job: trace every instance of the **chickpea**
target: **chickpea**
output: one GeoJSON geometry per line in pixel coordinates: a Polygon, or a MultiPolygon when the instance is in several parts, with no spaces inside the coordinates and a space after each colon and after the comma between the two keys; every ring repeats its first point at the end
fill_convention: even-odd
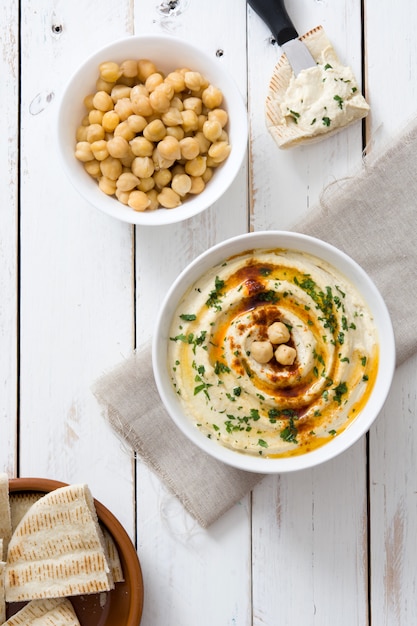
{"type": "Polygon", "coordinates": [[[180,112],[177,108],[170,106],[167,111],[164,112],[161,119],[166,126],[177,126],[182,124],[182,117],[180,112]]]}
{"type": "Polygon", "coordinates": [[[114,105],[114,110],[118,115],[121,121],[125,121],[128,117],[134,113],[133,108],[132,102],[131,102],[130,98],[119,98],[114,105]]]}
{"type": "Polygon", "coordinates": [[[199,150],[201,154],[205,154],[208,153],[208,150],[211,144],[209,140],[205,137],[202,131],[200,131],[195,134],[194,139],[198,142],[199,146],[199,150]]]}
{"type": "Polygon", "coordinates": [[[97,91],[93,98],[93,104],[96,109],[104,112],[112,110],[114,105],[113,101],[110,95],[105,91],[97,91]]]}
{"type": "Polygon", "coordinates": [[[211,167],[207,166],[202,176],[203,181],[207,184],[212,177],[213,175],[213,170],[211,167]]]}
{"type": "Polygon", "coordinates": [[[101,124],[90,124],[90,125],[87,129],[87,140],[91,143],[98,140],[104,139],[105,132],[101,124]]]}
{"type": "Polygon", "coordinates": [[[150,75],[149,75],[145,81],[145,86],[149,92],[150,93],[158,86],[162,84],[164,79],[161,73],[159,72],[155,72],[150,75]]]}
{"type": "Polygon", "coordinates": [[[204,83],[204,79],[200,72],[192,71],[187,71],[184,75],[184,79],[185,85],[189,90],[194,91],[198,91],[204,83]]]}
{"type": "Polygon", "coordinates": [[[93,103],[94,95],[96,94],[89,94],[84,98],[83,103],[85,107],[87,110],[91,110],[94,108],[95,108],[93,103]]]}
{"type": "Polygon", "coordinates": [[[118,179],[122,173],[122,166],[121,161],[113,157],[109,156],[107,158],[101,161],[100,166],[101,171],[104,177],[108,179],[116,181],[116,185],[118,179]]]}
{"type": "Polygon", "coordinates": [[[110,94],[113,88],[115,83],[113,82],[107,82],[99,78],[96,82],[96,91],[102,91],[106,92],[110,94]]]}
{"type": "Polygon", "coordinates": [[[116,187],[115,195],[116,197],[122,204],[127,205],[128,205],[128,201],[130,193],[129,191],[123,191],[117,188],[116,187]]]}
{"type": "Polygon", "coordinates": [[[203,103],[207,108],[212,109],[218,108],[221,104],[223,100],[223,95],[220,89],[210,84],[202,93],[202,99],[203,103]]]}
{"type": "Polygon", "coordinates": [[[229,155],[231,150],[231,146],[226,142],[222,141],[219,141],[212,144],[209,149],[208,154],[214,161],[214,162],[218,164],[224,161],[229,155]]]}
{"type": "Polygon", "coordinates": [[[109,155],[107,144],[107,143],[104,139],[102,140],[98,140],[94,142],[91,143],[91,149],[96,160],[101,161],[105,160],[109,155]]]}
{"type": "Polygon", "coordinates": [[[207,120],[203,125],[202,131],[204,135],[210,142],[214,142],[219,139],[222,132],[222,126],[218,121],[214,120],[207,120]]]}
{"type": "Polygon", "coordinates": [[[200,176],[192,176],[191,179],[191,187],[189,191],[190,194],[197,195],[201,193],[204,189],[205,188],[205,184],[202,177],[200,176]]]}
{"type": "Polygon", "coordinates": [[[139,115],[133,114],[128,117],[126,121],[128,125],[129,129],[135,133],[140,133],[146,126],[148,122],[147,121],[145,117],[139,115]]]}
{"type": "Polygon", "coordinates": [[[115,83],[121,75],[122,72],[118,64],[114,62],[108,61],[109,62],[104,62],[99,65],[99,75],[102,80],[109,83],[115,83]]]}
{"type": "Polygon", "coordinates": [[[99,186],[100,190],[104,192],[107,195],[114,195],[116,190],[116,181],[109,179],[104,176],[102,176],[99,180],[99,186]]]}
{"type": "Polygon", "coordinates": [[[101,124],[106,132],[112,133],[116,127],[120,122],[120,118],[114,110],[112,111],[108,111],[104,113],[101,124]]]}
{"type": "Polygon", "coordinates": [[[117,190],[124,191],[130,191],[138,185],[140,181],[138,177],[131,172],[122,172],[116,182],[117,190]]]}
{"type": "Polygon", "coordinates": [[[190,97],[184,99],[183,101],[184,109],[186,110],[190,110],[194,111],[197,115],[200,115],[202,111],[202,100],[199,98],[190,96],[190,97]]]}
{"type": "Polygon", "coordinates": [[[181,199],[179,195],[175,191],[169,187],[164,187],[158,195],[157,197],[159,204],[165,208],[170,209],[178,207],[181,203],[181,199]]]}
{"type": "Polygon", "coordinates": [[[75,150],[75,155],[78,160],[85,162],[91,161],[95,158],[91,148],[91,144],[87,141],[80,141],[82,142],[77,142],[75,150]]]}
{"type": "Polygon", "coordinates": [[[160,169],[154,173],[153,177],[155,184],[155,186],[159,189],[161,189],[165,187],[170,183],[172,179],[172,175],[171,171],[167,168],[163,169],[160,169]]]}
{"type": "Polygon", "coordinates": [[[183,102],[181,98],[177,96],[174,96],[171,101],[171,107],[178,109],[180,111],[184,110],[184,107],[183,102]]]}
{"type": "Polygon", "coordinates": [[[200,147],[198,141],[193,137],[185,137],[180,140],[179,144],[182,158],[187,160],[191,160],[195,158],[199,155],[200,151],[200,147]]]}
{"type": "Polygon", "coordinates": [[[271,343],[268,341],[253,341],[251,345],[250,350],[251,355],[254,360],[261,364],[266,364],[272,359],[273,355],[273,349],[271,343]]]}
{"type": "Polygon", "coordinates": [[[138,189],[142,191],[147,192],[154,188],[155,186],[155,182],[152,176],[147,178],[141,178],[137,187],[138,189]]]}
{"type": "Polygon", "coordinates": [[[182,126],[185,132],[196,131],[198,128],[198,118],[195,112],[190,110],[181,110],[182,122],[182,126]]]}
{"type": "Polygon", "coordinates": [[[202,131],[204,124],[208,119],[206,114],[201,114],[199,115],[198,116],[198,131],[202,131]]]}
{"type": "Polygon", "coordinates": [[[107,142],[107,148],[110,155],[115,158],[121,158],[129,154],[129,146],[130,148],[128,141],[124,137],[120,136],[115,136],[107,142]]]}
{"type": "Polygon", "coordinates": [[[171,187],[179,196],[183,197],[190,191],[192,182],[190,177],[186,174],[178,174],[174,175],[171,183],[171,187]]]}
{"type": "Polygon", "coordinates": [[[171,159],[167,159],[161,156],[157,148],[155,148],[153,152],[152,159],[154,163],[155,170],[157,170],[171,168],[175,161],[171,159]]]}
{"type": "Polygon", "coordinates": [[[207,157],[200,155],[195,158],[190,160],[185,163],[185,172],[191,176],[203,176],[207,166],[207,157]]]}
{"type": "Polygon", "coordinates": [[[143,131],[143,135],[150,141],[158,142],[162,140],[166,135],[166,129],[163,123],[160,119],[155,119],[146,126],[143,131]]]}
{"type": "Polygon", "coordinates": [[[280,344],[287,343],[290,338],[290,333],[287,327],[284,323],[280,322],[274,322],[268,327],[267,332],[268,337],[272,344],[280,344]]]}
{"type": "Polygon", "coordinates": [[[228,122],[228,115],[225,109],[217,108],[208,112],[208,118],[210,121],[215,120],[219,122],[221,124],[222,128],[224,128],[228,122]]]}
{"type": "Polygon", "coordinates": [[[133,113],[146,117],[147,117],[153,114],[153,109],[148,96],[143,94],[138,94],[130,98],[132,106],[133,113]]]}
{"type": "Polygon", "coordinates": [[[170,99],[167,95],[164,90],[157,88],[150,93],[149,98],[149,102],[154,111],[159,113],[163,113],[167,112],[170,107],[170,99]]]}
{"type": "Polygon", "coordinates": [[[172,176],[173,177],[177,175],[182,175],[186,173],[184,165],[178,162],[174,164],[170,169],[172,176]]]}
{"type": "Polygon", "coordinates": [[[153,189],[149,190],[151,191],[146,192],[146,194],[151,202],[147,208],[147,211],[151,211],[155,210],[159,208],[158,195],[158,194],[157,190],[153,189]]]}
{"type": "Polygon", "coordinates": [[[133,173],[139,178],[148,178],[152,176],[155,169],[154,164],[152,158],[148,157],[136,157],[133,161],[131,167],[133,173]]]}
{"type": "Polygon", "coordinates": [[[296,358],[297,354],[295,349],[285,344],[281,344],[275,351],[275,357],[278,363],[285,365],[292,365],[296,358]]]}
{"type": "Polygon", "coordinates": [[[135,158],[135,156],[131,151],[129,146],[129,153],[124,156],[120,158],[123,167],[129,169],[130,171],[132,163],[135,158]]]}
{"type": "Polygon", "coordinates": [[[120,64],[120,69],[123,75],[124,76],[128,78],[136,78],[138,73],[138,65],[136,60],[129,59],[124,61],[120,64]]]}
{"type": "Polygon", "coordinates": [[[87,126],[84,126],[80,125],[77,129],[76,134],[76,138],[77,142],[86,141],[87,141],[87,126]]]}
{"type": "Polygon", "coordinates": [[[180,144],[176,138],[171,136],[165,136],[158,144],[157,148],[159,153],[162,158],[169,160],[177,160],[181,158],[181,151],[180,144]]]}
{"type": "Polygon", "coordinates": [[[174,137],[179,141],[184,138],[185,134],[183,129],[179,126],[168,126],[166,129],[167,135],[174,137]]]}
{"type": "Polygon", "coordinates": [[[119,99],[124,98],[129,98],[132,90],[132,88],[125,85],[123,85],[119,83],[117,83],[112,89],[110,93],[113,103],[117,102],[119,99]]]}
{"type": "Polygon", "coordinates": [[[91,177],[95,178],[99,178],[101,175],[100,162],[96,160],[91,160],[93,161],[88,161],[84,163],[84,168],[91,177]]]}
{"type": "Polygon", "coordinates": [[[130,192],[128,201],[128,205],[136,211],[144,211],[148,208],[150,204],[150,200],[146,193],[139,190],[135,190],[130,192]]]}
{"type": "Polygon", "coordinates": [[[137,136],[130,141],[131,150],[135,156],[146,157],[144,156],[151,157],[154,149],[154,144],[143,136],[137,136]]]}
{"type": "Polygon", "coordinates": [[[103,112],[96,109],[92,109],[88,114],[88,118],[90,125],[93,124],[98,124],[102,125],[103,113],[103,112]]]}
{"type": "Polygon", "coordinates": [[[131,99],[135,98],[136,96],[141,95],[149,96],[149,92],[143,83],[138,83],[131,88],[130,95],[131,99]]]}
{"type": "Polygon", "coordinates": [[[114,136],[120,136],[124,138],[128,141],[129,141],[134,138],[136,133],[133,131],[127,121],[126,120],[121,122],[120,123],[114,130],[114,136]]]}
{"type": "Polygon", "coordinates": [[[138,78],[143,84],[149,76],[157,72],[157,68],[153,62],[147,59],[141,59],[137,62],[138,78]]]}
{"type": "Polygon", "coordinates": [[[175,71],[168,74],[165,78],[165,82],[172,85],[174,92],[179,93],[183,92],[185,89],[185,84],[184,77],[182,73],[178,71],[175,71]]]}

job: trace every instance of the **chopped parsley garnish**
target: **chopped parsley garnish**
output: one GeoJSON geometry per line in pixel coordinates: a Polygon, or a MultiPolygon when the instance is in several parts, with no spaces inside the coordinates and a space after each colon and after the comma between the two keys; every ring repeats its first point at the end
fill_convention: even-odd
{"type": "Polygon", "coordinates": [[[259,439],[258,441],[258,445],[264,448],[267,448],[268,447],[268,443],[264,440],[263,439],[259,439]]]}
{"type": "Polygon", "coordinates": [[[330,118],[328,116],[324,116],[322,119],[323,125],[327,126],[328,127],[330,126],[331,122],[330,118]]]}
{"type": "Polygon", "coordinates": [[[337,385],[337,386],[333,388],[334,394],[334,399],[340,406],[342,399],[342,395],[346,394],[348,392],[348,388],[346,382],[342,382],[337,385]]]}
{"type": "Polygon", "coordinates": [[[262,291],[257,294],[256,297],[259,301],[271,302],[274,303],[278,302],[279,298],[279,297],[275,291],[271,290],[265,290],[267,291],[262,291]]]}
{"type": "Polygon", "coordinates": [[[325,67],[324,65],[324,70],[332,69],[332,66],[328,63],[326,63],[325,67]]]}
{"type": "Polygon", "coordinates": [[[343,100],[339,95],[335,95],[334,98],[335,101],[338,102],[338,105],[340,109],[343,109],[343,100]]]}
{"type": "Polygon", "coordinates": [[[294,424],[294,422],[293,418],[290,418],[289,424],[281,431],[280,436],[284,441],[292,443],[297,443],[297,437],[298,431],[294,424]]]}
{"type": "Polygon", "coordinates": [[[209,297],[206,302],[206,306],[216,308],[219,312],[221,309],[220,302],[221,304],[220,296],[224,294],[220,293],[226,283],[216,275],[214,289],[209,293],[209,297]]]}
{"type": "Polygon", "coordinates": [[[215,374],[218,375],[221,373],[226,373],[230,372],[230,368],[226,365],[218,361],[216,361],[214,369],[215,374]]]}
{"type": "Polygon", "coordinates": [[[179,316],[182,320],[187,321],[192,321],[196,320],[196,315],[194,314],[182,314],[179,316]]]}

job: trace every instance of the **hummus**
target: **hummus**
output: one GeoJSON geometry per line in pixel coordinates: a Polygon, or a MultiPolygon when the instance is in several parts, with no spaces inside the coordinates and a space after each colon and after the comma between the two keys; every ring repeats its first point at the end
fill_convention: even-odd
{"type": "Polygon", "coordinates": [[[343,431],[360,412],[373,388],[378,367],[378,337],[371,313],[361,295],[334,267],[309,254],[287,249],[257,249],[232,257],[205,274],[183,296],[173,318],[168,354],[172,383],[188,416],[204,434],[223,445],[243,453],[268,457],[289,456],[308,452],[324,444],[343,431]],[[282,340],[296,355],[291,364],[281,364],[274,355],[265,363],[253,358],[252,344],[269,341],[268,329],[278,322],[285,325],[289,332],[282,340]]]}

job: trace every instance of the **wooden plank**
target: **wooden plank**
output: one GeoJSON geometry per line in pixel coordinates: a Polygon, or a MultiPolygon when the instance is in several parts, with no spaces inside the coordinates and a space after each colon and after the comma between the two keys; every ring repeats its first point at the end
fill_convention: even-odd
{"type": "MultiPolygon", "coordinates": [[[[417,412],[416,387],[417,357],[412,357],[397,370],[388,400],[370,434],[371,585],[371,601],[372,623],[384,625],[409,625],[417,622],[417,604],[415,600],[417,546],[416,542],[417,510],[415,503],[417,488],[415,465],[417,438],[415,419],[417,412]]],[[[410,119],[415,118],[417,90],[414,71],[417,61],[417,45],[414,26],[417,18],[417,7],[410,1],[402,4],[401,11],[390,11],[388,23],[383,17],[391,8],[385,0],[376,7],[373,2],[365,2],[366,28],[365,32],[368,97],[373,108],[367,141],[371,152],[382,149],[410,119]]],[[[387,211],[396,209],[387,205],[387,211]]]]}
{"type": "Polygon", "coordinates": [[[19,82],[18,47],[19,37],[18,29],[19,7],[17,1],[8,2],[1,12],[0,19],[0,74],[2,78],[2,119],[3,136],[0,145],[0,169],[3,174],[0,178],[0,316],[0,343],[1,347],[0,374],[1,393],[0,398],[0,468],[11,476],[15,475],[17,468],[17,433],[18,423],[17,389],[18,315],[18,158],[18,116],[19,82]]]}
{"type": "MultiPolygon", "coordinates": [[[[366,443],[364,438],[350,450],[341,456],[313,470],[267,478],[256,488],[253,498],[253,624],[332,624],[336,614],[338,625],[367,624],[367,514],[366,443]]],[[[291,228],[317,201],[324,187],[335,179],[347,175],[361,163],[361,124],[346,129],[340,134],[316,144],[282,151],[274,143],[265,126],[264,105],[266,91],[273,68],[280,55],[279,47],[271,45],[270,31],[250,8],[248,12],[249,105],[251,125],[251,178],[252,226],[254,230],[291,228]]],[[[361,47],[360,2],[347,2],[343,11],[326,3],[309,3],[295,0],[288,8],[300,34],[322,23],[342,62],[350,64],[359,80],[361,75],[361,47]]]]}
{"type": "Polygon", "coordinates": [[[21,403],[20,471],[22,475],[39,475],[69,482],[87,482],[95,496],[113,511],[133,538],[135,526],[134,505],[134,465],[131,451],[126,449],[104,422],[98,405],[90,389],[92,382],[104,371],[130,353],[133,345],[133,261],[132,228],[109,218],[89,206],[70,185],[57,157],[55,120],[60,95],[69,76],[82,61],[95,50],[115,38],[128,34],[130,14],[128,3],[115,4],[109,1],[86,4],[80,0],[65,4],[43,0],[37,3],[23,2],[21,27],[22,61],[21,157],[22,161],[21,275],[22,287],[21,320],[21,403]]]}
{"type": "MultiPolygon", "coordinates": [[[[250,556],[250,499],[246,498],[209,529],[204,531],[187,515],[177,501],[143,465],[138,464],[138,514],[139,550],[147,579],[147,589],[142,626],[171,623],[210,626],[214,624],[236,624],[249,626],[251,621],[250,556]]],[[[237,180],[223,197],[205,213],[180,224],[165,227],[159,230],[137,228],[137,335],[139,344],[152,335],[155,313],[167,289],[186,264],[213,244],[247,230],[247,170],[244,166],[237,180]]],[[[232,73],[242,93],[246,98],[246,6],[240,2],[215,0],[209,3],[178,2],[174,3],[141,0],[135,10],[135,33],[164,33],[176,36],[198,45],[232,73]],[[223,56],[216,56],[217,50],[222,50],[223,56]]]]}

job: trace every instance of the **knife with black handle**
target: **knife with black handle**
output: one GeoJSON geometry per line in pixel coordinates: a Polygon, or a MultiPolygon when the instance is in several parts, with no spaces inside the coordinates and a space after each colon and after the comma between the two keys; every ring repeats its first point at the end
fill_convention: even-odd
{"type": "Polygon", "coordinates": [[[295,74],[298,75],[300,71],[316,65],[315,61],[306,45],[300,40],[297,32],[286,10],[283,0],[248,0],[248,3],[251,7],[262,19],[271,31],[278,44],[284,51],[295,74]]]}

